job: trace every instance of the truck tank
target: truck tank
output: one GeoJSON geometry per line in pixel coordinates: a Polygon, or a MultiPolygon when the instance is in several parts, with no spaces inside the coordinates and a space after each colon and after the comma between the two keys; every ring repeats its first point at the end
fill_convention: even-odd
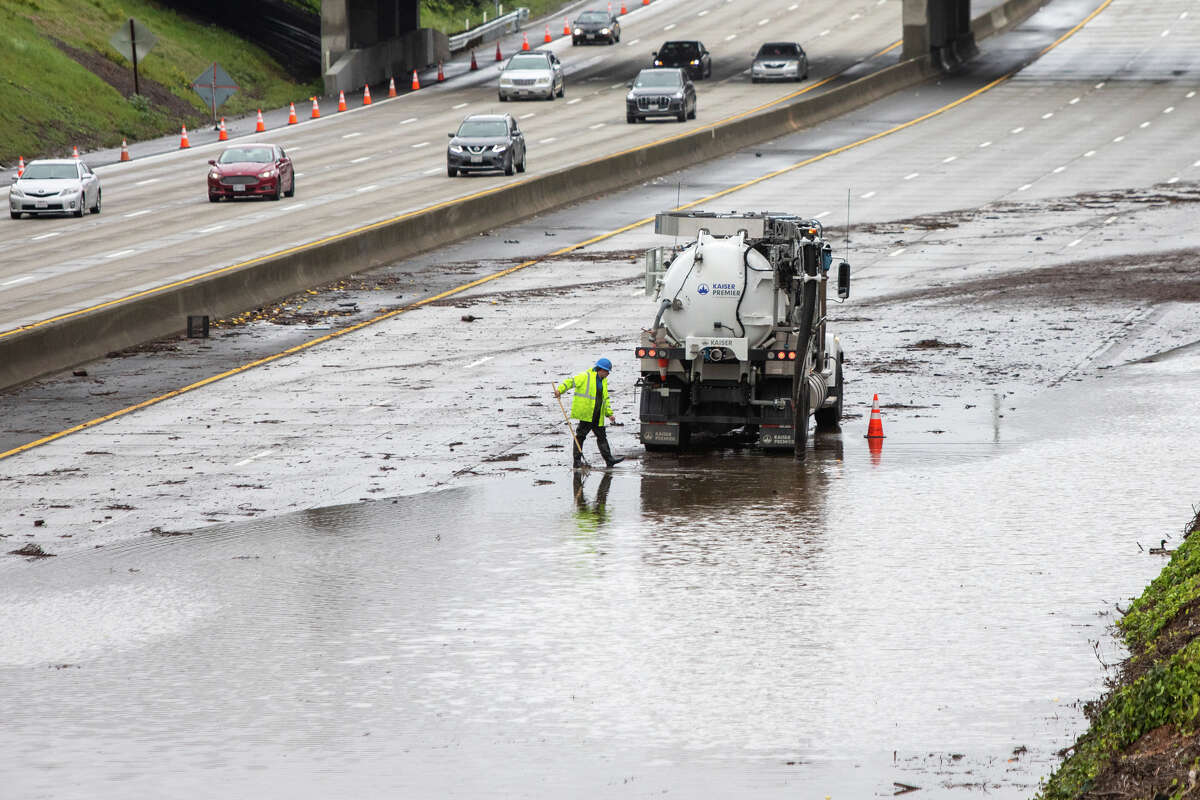
{"type": "Polygon", "coordinates": [[[661,321],[670,336],[681,343],[691,337],[729,337],[746,338],[749,348],[759,348],[772,334],[778,309],[784,308],[787,301],[786,293],[775,288],[774,271],[767,258],[749,245],[741,234],[729,237],[717,237],[701,231],[696,239],[674,258],[663,279],[661,297],[671,302],[663,310],[661,321]]]}

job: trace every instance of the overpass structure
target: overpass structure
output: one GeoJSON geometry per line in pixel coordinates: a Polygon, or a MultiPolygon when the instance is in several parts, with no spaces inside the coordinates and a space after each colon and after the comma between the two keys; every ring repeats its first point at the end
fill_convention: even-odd
{"type": "MultiPolygon", "coordinates": [[[[447,60],[450,55],[449,40],[442,32],[420,26],[419,0],[323,0],[321,15],[321,65],[327,93],[359,89],[366,83],[375,83],[447,60]]],[[[971,25],[971,0],[902,0],[903,59],[929,54],[936,65],[945,70],[952,70],[975,54],[976,48],[971,25]]]]}

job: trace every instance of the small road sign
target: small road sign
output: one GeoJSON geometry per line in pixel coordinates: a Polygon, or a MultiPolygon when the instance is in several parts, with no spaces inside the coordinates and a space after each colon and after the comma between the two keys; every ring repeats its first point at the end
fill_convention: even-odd
{"type": "Polygon", "coordinates": [[[216,109],[230,98],[239,88],[228,74],[215,62],[192,82],[191,86],[205,101],[211,108],[214,127],[217,122],[216,109]]]}
{"type": "Polygon", "coordinates": [[[131,17],[127,22],[120,27],[109,40],[111,45],[128,60],[133,63],[134,85],[135,94],[140,94],[137,65],[140,58],[144,58],[154,46],[157,40],[153,33],[143,25],[131,17]]]}

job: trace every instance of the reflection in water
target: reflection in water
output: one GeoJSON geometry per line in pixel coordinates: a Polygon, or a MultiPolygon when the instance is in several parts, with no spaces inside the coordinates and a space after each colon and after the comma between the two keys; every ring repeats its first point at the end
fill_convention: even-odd
{"type": "Polygon", "coordinates": [[[1083,720],[1069,704],[1102,688],[1091,639],[1106,641],[1103,602],[1135,595],[1161,564],[1139,556],[1134,545],[1177,525],[1200,419],[1200,396],[1144,365],[1134,410],[1126,387],[1102,384],[1047,397],[1005,418],[1005,443],[993,444],[985,402],[974,440],[951,442],[899,430],[876,469],[860,431],[817,438],[805,462],[730,449],[647,457],[638,467],[535,485],[526,477],[445,492],[327,509],[81,552],[32,565],[0,561],[0,747],[11,764],[4,791],[22,798],[172,796],[627,797],[632,780],[641,794],[756,797],[889,795],[894,780],[923,787],[922,797],[972,797],[983,780],[991,797],[1026,798],[1083,720]],[[906,763],[950,752],[967,755],[922,776],[908,773],[906,763]],[[1017,765],[1008,761],[1019,744],[1030,749],[1017,765]],[[1129,506],[1127,486],[1139,486],[1139,503],[1129,506]]]}

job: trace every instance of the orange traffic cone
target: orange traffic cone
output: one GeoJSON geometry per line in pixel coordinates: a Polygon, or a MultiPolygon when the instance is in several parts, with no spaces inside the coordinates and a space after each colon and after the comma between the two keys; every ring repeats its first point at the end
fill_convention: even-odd
{"type": "Polygon", "coordinates": [[[414,91],[419,90],[420,87],[417,70],[413,70],[411,88],[414,91]]]}
{"type": "Polygon", "coordinates": [[[311,99],[312,101],[312,105],[311,118],[315,119],[320,117],[320,112],[317,98],[314,95],[311,99]]]}
{"type": "Polygon", "coordinates": [[[370,91],[369,84],[365,84],[364,88],[363,103],[364,106],[370,105],[372,102],[370,91]]]}
{"type": "Polygon", "coordinates": [[[626,4],[623,0],[620,9],[620,15],[624,15],[628,13],[627,9],[626,4]]]}
{"type": "Polygon", "coordinates": [[[347,110],[347,107],[343,90],[339,90],[339,97],[337,111],[339,112],[343,112],[347,110]]]}
{"type": "Polygon", "coordinates": [[[471,54],[470,70],[474,71],[478,70],[478,65],[474,51],[472,51],[471,54]]]}
{"type": "Polygon", "coordinates": [[[571,31],[570,25],[568,19],[564,18],[564,22],[563,33],[564,36],[571,36],[571,31]]]}
{"type": "Polygon", "coordinates": [[[227,132],[224,118],[222,117],[219,122],[218,129],[219,134],[218,139],[220,141],[224,141],[228,140],[228,136],[227,132]]]}
{"type": "Polygon", "coordinates": [[[25,169],[25,164],[22,156],[20,156],[19,159],[18,169],[17,173],[18,177],[22,176],[25,169]]]}
{"type": "Polygon", "coordinates": [[[523,33],[523,41],[521,47],[522,51],[530,51],[530,45],[529,45],[527,33],[523,33]]]}
{"type": "Polygon", "coordinates": [[[495,57],[495,61],[499,62],[499,61],[503,60],[499,41],[497,41],[495,57]]]}
{"type": "Polygon", "coordinates": [[[548,43],[552,42],[552,38],[549,25],[547,24],[545,27],[544,42],[548,43]]]}
{"type": "Polygon", "coordinates": [[[179,149],[185,149],[190,147],[190,144],[187,131],[185,125],[181,125],[181,139],[179,149]]]}
{"type": "Polygon", "coordinates": [[[130,161],[131,157],[128,150],[127,143],[125,138],[123,138],[121,148],[120,156],[119,160],[123,162],[130,161]]]}
{"type": "Polygon", "coordinates": [[[395,85],[394,77],[389,79],[389,88],[388,97],[397,97],[397,91],[395,85]]]}
{"type": "MultiPolygon", "coordinates": [[[[77,146],[73,146],[72,158],[79,159],[80,155],[77,146]]],[[[186,139],[186,129],[184,133],[186,139]]]]}
{"type": "Polygon", "coordinates": [[[257,109],[256,129],[255,127],[256,132],[265,132],[266,129],[264,120],[262,114],[261,109],[257,109]]]}
{"type": "Polygon", "coordinates": [[[873,403],[867,434],[864,438],[873,439],[881,439],[885,438],[882,427],[881,417],[878,400],[878,395],[874,394],[873,403]]]}
{"type": "Polygon", "coordinates": [[[650,5],[650,0],[643,0],[642,4],[643,6],[647,6],[650,5]]]}
{"type": "Polygon", "coordinates": [[[298,123],[298,119],[295,111],[294,103],[289,103],[289,113],[288,124],[293,125],[298,123]]]}
{"type": "Polygon", "coordinates": [[[443,63],[439,60],[438,66],[437,81],[442,82],[445,80],[445,76],[443,67],[443,63]]]}

